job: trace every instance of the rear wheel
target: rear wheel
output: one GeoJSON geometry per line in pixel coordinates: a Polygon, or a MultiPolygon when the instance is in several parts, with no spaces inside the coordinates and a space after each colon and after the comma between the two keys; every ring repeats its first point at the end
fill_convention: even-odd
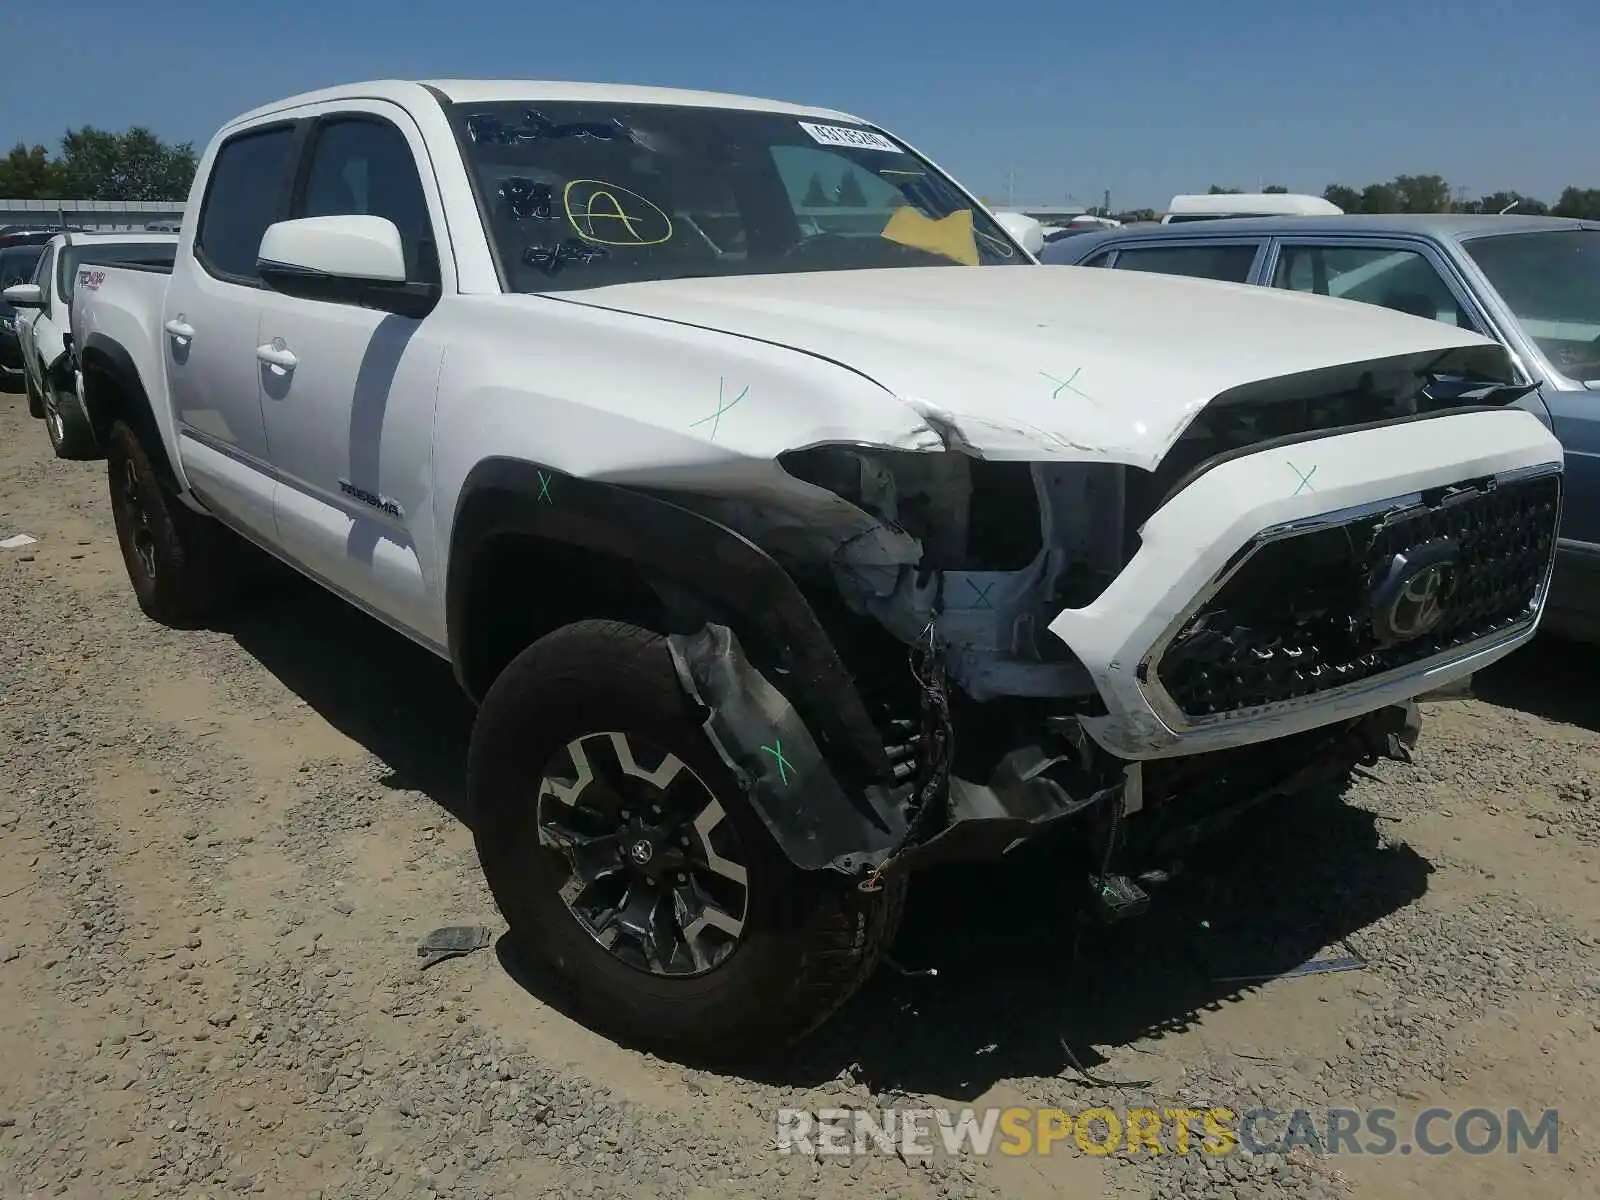
{"type": "Polygon", "coordinates": [[[859,987],[890,941],[902,910],[903,884],[868,895],[841,877],[799,871],[789,863],[704,735],[701,714],[682,690],[662,636],[635,626],[587,620],[549,634],[514,659],[484,698],[469,754],[468,788],[480,861],[514,936],[576,1000],[582,1016],[607,1033],[651,1051],[702,1060],[739,1058],[780,1048],[814,1029],[859,987]]]}
{"type": "Polygon", "coordinates": [[[127,423],[118,420],[111,430],[107,455],[107,470],[113,517],[125,564],[141,609],[153,620],[175,627],[193,626],[205,617],[217,603],[221,590],[218,571],[223,531],[216,523],[191,511],[160,478],[137,434],[127,423]]]}

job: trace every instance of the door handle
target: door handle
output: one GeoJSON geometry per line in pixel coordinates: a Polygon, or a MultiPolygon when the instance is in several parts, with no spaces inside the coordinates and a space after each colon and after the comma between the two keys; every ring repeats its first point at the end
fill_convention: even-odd
{"type": "Polygon", "coordinates": [[[166,321],[164,327],[166,332],[174,338],[180,340],[192,340],[195,335],[195,329],[186,322],[180,313],[179,317],[166,321]]]}
{"type": "Polygon", "coordinates": [[[288,349],[280,337],[269,343],[256,347],[256,357],[262,362],[285,371],[293,369],[297,363],[297,356],[288,349]]]}

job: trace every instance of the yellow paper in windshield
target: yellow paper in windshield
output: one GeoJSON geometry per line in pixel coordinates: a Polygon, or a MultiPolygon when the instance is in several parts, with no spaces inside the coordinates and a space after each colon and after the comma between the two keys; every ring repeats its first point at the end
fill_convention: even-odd
{"type": "Polygon", "coordinates": [[[880,234],[885,239],[968,265],[979,265],[979,256],[970,209],[954,212],[939,220],[931,219],[910,206],[898,207],[880,234]]]}

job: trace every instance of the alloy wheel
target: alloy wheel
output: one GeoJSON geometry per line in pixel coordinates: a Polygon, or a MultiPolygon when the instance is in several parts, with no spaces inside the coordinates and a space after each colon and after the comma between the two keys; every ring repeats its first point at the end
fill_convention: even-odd
{"type": "Polygon", "coordinates": [[[43,402],[45,410],[45,417],[52,445],[59,448],[65,437],[65,431],[59,405],[52,389],[46,388],[43,394],[43,402]]]}
{"type": "Polygon", "coordinates": [[[123,464],[122,503],[126,514],[134,550],[148,577],[153,580],[157,577],[156,546],[150,514],[137,468],[131,459],[123,464]]]}
{"type": "Polygon", "coordinates": [[[537,820],[540,848],[554,856],[565,875],[559,893],[569,912],[597,943],[622,962],[650,974],[680,978],[703,974],[724,962],[741,941],[749,905],[745,848],[718,798],[694,770],[675,755],[618,731],[587,733],[569,742],[544,768],[539,785],[537,820]]]}

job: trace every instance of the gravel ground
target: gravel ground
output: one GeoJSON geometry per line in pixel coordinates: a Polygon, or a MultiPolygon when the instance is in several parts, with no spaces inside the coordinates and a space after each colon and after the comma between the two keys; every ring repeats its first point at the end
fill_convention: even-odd
{"type": "Polygon", "coordinates": [[[1209,853],[1148,918],[1075,938],[1062,888],[1040,855],[1006,869],[951,869],[919,878],[892,964],[812,1043],[748,1078],[701,1073],[620,1048],[591,1034],[501,946],[420,970],[415,943],[436,925],[500,924],[456,812],[469,713],[443,665],[296,579],[282,580],[214,631],[171,633],[138,614],[113,539],[100,464],[57,463],[19,396],[0,396],[0,538],[26,531],[39,541],[0,558],[0,1196],[636,1197],[1307,1197],[1459,1195],[1569,1198],[1597,1193],[1594,1106],[1600,1099],[1600,720],[1594,651],[1542,641],[1479,680],[1476,698],[1431,705],[1417,765],[1387,765],[1342,796],[1306,796],[1272,806],[1209,853]],[[890,1104],[1249,1107],[1561,1108],[1560,1154],[1511,1157],[1152,1155],[812,1159],[773,1152],[777,1109],[890,1104]],[[1370,961],[1365,970],[1240,985],[1214,978],[1282,969],[1344,939],[1370,961]]]}

